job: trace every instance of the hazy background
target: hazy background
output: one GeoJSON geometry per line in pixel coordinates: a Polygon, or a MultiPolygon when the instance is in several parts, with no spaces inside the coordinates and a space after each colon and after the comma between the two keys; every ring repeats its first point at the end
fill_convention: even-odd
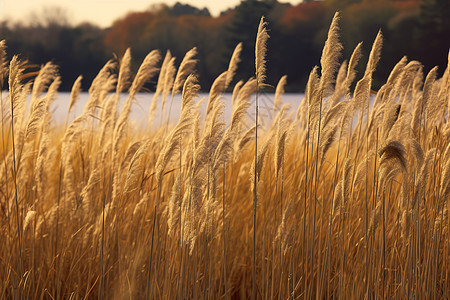
{"type": "MultiPolygon", "coordinates": [[[[59,7],[65,10],[70,21],[74,24],[85,22],[89,22],[104,27],[108,27],[117,19],[124,16],[126,13],[134,11],[143,11],[148,9],[153,5],[163,3],[172,7],[178,0],[170,0],[166,1],[156,0],[0,0],[0,21],[8,20],[19,21],[23,21],[43,11],[43,8],[59,7]]],[[[217,16],[223,11],[240,3],[240,0],[191,0],[186,2],[193,6],[201,8],[206,7],[212,15],[217,16]]],[[[297,4],[303,1],[295,0],[297,1],[281,1],[297,4]]]]}
{"type": "MultiPolygon", "coordinates": [[[[359,65],[364,66],[372,43],[379,29],[383,32],[385,39],[380,63],[375,74],[374,88],[379,87],[379,82],[384,82],[393,66],[405,55],[411,60],[420,60],[424,65],[424,73],[437,64],[441,75],[446,66],[450,42],[450,0],[338,0],[281,2],[274,0],[217,1],[201,0],[179,3],[174,1],[138,0],[131,1],[97,0],[60,1],[44,0],[0,0],[0,39],[6,39],[8,56],[20,53],[37,71],[38,66],[50,60],[59,65],[62,79],[62,90],[69,90],[77,77],[83,75],[83,89],[87,91],[93,78],[108,59],[122,56],[127,47],[131,47],[134,70],[151,49],[160,49],[163,56],[168,49],[176,58],[177,66],[187,51],[196,45],[199,49],[197,70],[203,91],[208,90],[213,80],[226,69],[231,54],[238,41],[245,44],[236,80],[247,79],[254,74],[254,41],[261,14],[266,16],[271,37],[268,44],[268,83],[274,86],[282,75],[288,74],[287,92],[303,92],[309,72],[314,65],[319,64],[321,52],[332,16],[337,9],[342,12],[342,39],[345,49],[342,60],[348,59],[358,42],[363,41],[364,57],[359,65]]],[[[152,90],[152,83],[146,87],[152,90]]],[[[364,73],[361,66],[359,74],[364,73]]]]}

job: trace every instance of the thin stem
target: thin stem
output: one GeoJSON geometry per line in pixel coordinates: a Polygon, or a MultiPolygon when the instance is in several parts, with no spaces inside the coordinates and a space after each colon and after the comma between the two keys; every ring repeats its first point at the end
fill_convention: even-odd
{"type": "Polygon", "coordinates": [[[319,154],[320,134],[321,129],[322,107],[322,97],[320,97],[319,119],[318,128],[318,133],[316,149],[316,156],[315,171],[314,196],[313,201],[314,199],[313,210],[313,217],[311,243],[311,267],[310,271],[311,281],[309,298],[312,299],[312,293],[314,281],[314,257],[315,227],[316,215],[317,197],[317,193],[318,171],[318,158],[319,154]]]}
{"type": "Polygon", "coordinates": [[[99,299],[102,300],[103,298],[103,291],[104,271],[104,253],[105,227],[105,205],[106,197],[103,197],[102,202],[102,229],[101,248],[101,273],[99,289],[99,299]]]}
{"type": "Polygon", "coordinates": [[[14,124],[14,109],[13,100],[11,97],[11,103],[10,107],[11,111],[11,121],[12,139],[13,161],[14,180],[15,196],[16,215],[17,225],[18,236],[19,256],[19,271],[20,281],[22,280],[23,272],[22,248],[21,233],[20,220],[19,213],[18,196],[17,177],[16,160],[15,147],[14,124]]]}
{"type": "MultiPolygon", "coordinates": [[[[320,291],[324,290],[323,289],[324,280],[325,274],[325,269],[328,263],[328,257],[329,250],[331,253],[331,233],[332,229],[333,215],[335,200],[335,193],[337,182],[337,178],[339,159],[340,148],[340,144],[342,133],[342,131],[339,136],[337,152],[336,159],[334,177],[333,181],[333,185],[332,202],[330,210],[329,229],[327,240],[327,245],[325,253],[325,257],[323,266],[321,283],[322,285],[320,291]]],[[[328,267],[328,288],[327,290],[329,294],[330,272],[330,264],[328,267]]],[[[321,295],[319,295],[319,298],[321,298],[321,295]]]]}
{"type": "Polygon", "coordinates": [[[151,272],[152,264],[153,248],[156,222],[156,218],[158,205],[160,199],[161,191],[161,182],[158,182],[158,188],[156,201],[154,209],[153,227],[152,230],[151,248],[150,255],[149,267],[148,271],[147,282],[146,299],[148,300],[150,295],[150,290],[151,272]]]}
{"type": "Polygon", "coordinates": [[[223,167],[223,174],[222,195],[222,219],[223,249],[223,264],[224,282],[225,296],[225,300],[228,300],[228,289],[227,282],[226,261],[226,239],[225,230],[226,226],[225,213],[225,164],[223,167]]]}
{"type": "MultiPolygon", "coordinates": [[[[4,127],[5,129],[4,120],[3,99],[2,94],[3,82],[4,78],[0,76],[0,106],[2,121],[1,120],[2,125],[1,129],[2,135],[2,148],[4,157],[3,158],[5,174],[6,197],[7,205],[8,205],[8,209],[6,209],[6,216],[8,224],[8,233],[7,244],[8,248],[10,248],[11,242],[11,235],[10,212],[8,200],[9,200],[8,194],[9,192],[9,186],[8,173],[6,149],[7,147],[5,144],[5,140],[4,127]]],[[[8,253],[8,254],[8,262],[10,259],[11,252],[8,253]]],[[[9,271],[11,267],[8,267],[8,273],[9,271]]]]}
{"type": "MultiPolygon", "coordinates": [[[[171,99],[171,100],[169,108],[167,120],[166,127],[166,133],[167,131],[169,126],[170,120],[171,111],[173,103],[174,98],[174,94],[172,92],[171,99]]],[[[161,121],[162,123],[163,114],[161,116],[161,121]]]]}
{"type": "Polygon", "coordinates": [[[306,221],[307,215],[306,217],[307,209],[306,211],[307,203],[307,195],[308,177],[308,173],[309,153],[309,149],[310,127],[310,123],[311,117],[309,112],[307,129],[306,148],[305,172],[305,176],[304,199],[304,204],[303,231],[303,242],[302,240],[303,247],[302,270],[302,276],[304,284],[304,298],[306,299],[307,295],[306,291],[307,289],[306,285],[307,285],[306,271],[307,267],[306,254],[306,221]]]}
{"type": "Polygon", "coordinates": [[[255,159],[254,178],[253,201],[253,249],[252,256],[253,260],[252,269],[252,300],[256,300],[256,219],[257,197],[257,154],[258,146],[257,148],[258,136],[258,94],[259,90],[258,83],[257,81],[256,93],[255,110],[255,159]]]}

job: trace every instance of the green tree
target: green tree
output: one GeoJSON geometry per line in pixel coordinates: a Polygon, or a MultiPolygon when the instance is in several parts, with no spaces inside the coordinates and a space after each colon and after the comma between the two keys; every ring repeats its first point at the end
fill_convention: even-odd
{"type": "Polygon", "coordinates": [[[192,6],[188,4],[184,4],[177,2],[174,6],[166,8],[169,15],[175,16],[188,15],[211,16],[209,10],[206,8],[199,9],[199,8],[192,6]]]}
{"type": "MultiPolygon", "coordinates": [[[[244,0],[235,8],[234,13],[225,31],[225,47],[221,64],[224,71],[225,70],[232,53],[236,45],[241,42],[243,43],[243,48],[241,54],[241,62],[239,66],[239,79],[247,79],[255,74],[254,59],[254,52],[256,36],[258,25],[262,15],[267,17],[276,2],[271,0],[262,1],[254,0],[244,0]]],[[[267,18],[270,25],[271,23],[270,18],[267,18]]]]}
{"type": "Polygon", "coordinates": [[[447,0],[424,0],[420,10],[420,30],[418,43],[420,46],[420,55],[425,66],[429,69],[438,64],[440,72],[444,71],[447,63],[448,53],[450,46],[450,2],[447,0]]]}
{"type": "Polygon", "coordinates": [[[87,23],[72,27],[66,24],[57,22],[49,22],[47,23],[34,23],[31,25],[16,24],[12,25],[7,23],[0,24],[0,40],[5,38],[7,46],[7,51],[9,58],[16,54],[20,54],[21,58],[28,60],[30,64],[41,65],[49,61],[52,61],[59,66],[59,70],[62,80],[60,90],[69,91],[78,75],[83,75],[83,89],[89,88],[91,82],[99,70],[109,57],[106,53],[104,44],[103,43],[104,31],[98,27],[87,23]]]}
{"type": "Polygon", "coordinates": [[[318,64],[323,46],[324,38],[322,35],[326,37],[326,31],[329,25],[329,20],[327,10],[322,1],[315,1],[307,3],[303,3],[287,8],[282,17],[274,27],[271,47],[273,48],[271,59],[268,63],[270,75],[277,81],[281,76],[286,74],[288,77],[287,91],[297,92],[304,91],[309,74],[313,67],[318,64]]]}

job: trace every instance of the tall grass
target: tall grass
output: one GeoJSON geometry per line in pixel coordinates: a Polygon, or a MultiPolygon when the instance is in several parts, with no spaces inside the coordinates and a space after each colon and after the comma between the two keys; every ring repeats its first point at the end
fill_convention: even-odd
{"type": "Polygon", "coordinates": [[[122,58],[107,62],[89,88],[90,98],[80,116],[73,116],[73,108],[80,92],[80,78],[75,82],[65,124],[54,124],[51,105],[56,100],[60,80],[56,66],[46,63],[38,73],[28,73],[26,64],[14,58],[8,63],[4,41],[0,43],[0,87],[9,79],[9,90],[2,92],[2,146],[0,150],[0,234],[3,242],[0,248],[0,298],[59,299],[103,298],[108,299],[252,298],[256,299],[389,298],[449,298],[450,284],[448,215],[450,192],[450,66],[439,79],[437,69],[424,70],[420,63],[402,58],[379,90],[373,92],[372,79],[378,63],[383,61],[381,32],[376,36],[370,54],[359,44],[348,61],[341,57],[342,47],[339,41],[339,14],[332,20],[320,65],[311,71],[304,99],[299,99],[298,107],[288,108],[282,101],[287,77],[282,77],[275,90],[272,122],[263,126],[260,122],[258,97],[272,88],[265,81],[265,53],[270,50],[267,32],[269,25],[262,18],[257,33],[255,56],[255,77],[234,83],[234,76],[239,73],[241,45],[237,46],[228,68],[214,81],[204,111],[194,70],[196,47],[188,52],[177,71],[174,58],[168,51],[161,64],[159,51],[150,51],[135,76],[130,69],[131,51],[127,50],[122,58]],[[145,131],[133,126],[128,118],[137,94],[151,78],[157,79],[145,131]],[[181,114],[175,124],[167,123],[171,111],[165,112],[167,97],[182,92],[181,114]],[[369,55],[364,74],[355,73],[362,55],[369,55]],[[233,91],[232,103],[224,102],[221,95],[228,89],[233,91]],[[163,122],[155,127],[153,122],[159,106],[163,122]],[[231,121],[224,120],[224,106],[231,106],[231,121]]]}

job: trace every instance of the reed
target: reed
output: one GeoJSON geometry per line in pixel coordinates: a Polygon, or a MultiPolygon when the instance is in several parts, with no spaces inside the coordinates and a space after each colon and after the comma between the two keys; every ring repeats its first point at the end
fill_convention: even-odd
{"type": "Polygon", "coordinates": [[[0,160],[0,237],[5,241],[1,246],[0,299],[56,299],[89,298],[112,299],[171,299],[178,298],[209,299],[336,298],[361,299],[448,298],[450,289],[449,247],[450,141],[448,111],[450,70],[424,70],[420,62],[400,59],[380,89],[373,92],[372,81],[378,63],[383,63],[381,32],[376,37],[370,51],[358,44],[349,58],[341,57],[342,49],[339,39],[339,13],[331,22],[320,65],[311,70],[303,102],[292,108],[282,102],[287,79],[284,75],[277,83],[266,82],[266,54],[270,49],[267,22],[261,18],[256,37],[255,77],[235,82],[240,65],[249,63],[240,59],[242,44],[237,45],[224,72],[218,75],[205,99],[200,99],[195,67],[196,47],[189,51],[177,70],[173,55],[168,51],[161,63],[158,50],[151,51],[133,75],[131,50],[105,64],[88,90],[89,98],[81,113],[73,117],[74,109],[81,92],[81,76],[74,83],[66,119],[63,124],[54,123],[52,106],[58,103],[59,74],[57,65],[44,64],[38,72],[29,73],[27,64],[16,57],[7,60],[5,42],[0,42],[0,87],[4,87],[1,110],[2,124],[0,160]],[[156,92],[144,96],[150,105],[149,116],[144,129],[134,125],[129,116],[137,94],[152,77],[156,80],[156,92]],[[166,112],[166,101],[181,92],[181,112],[173,124],[166,112]],[[259,102],[264,93],[275,101],[269,110],[273,118],[261,115],[259,102]],[[361,56],[369,56],[363,74],[356,72],[361,56]],[[225,120],[224,112],[227,107],[231,112],[230,120],[225,120]],[[231,102],[224,97],[225,91],[232,91],[231,102]],[[118,107],[122,96],[125,104],[118,107]],[[161,122],[157,124],[159,107],[161,122]]]}

